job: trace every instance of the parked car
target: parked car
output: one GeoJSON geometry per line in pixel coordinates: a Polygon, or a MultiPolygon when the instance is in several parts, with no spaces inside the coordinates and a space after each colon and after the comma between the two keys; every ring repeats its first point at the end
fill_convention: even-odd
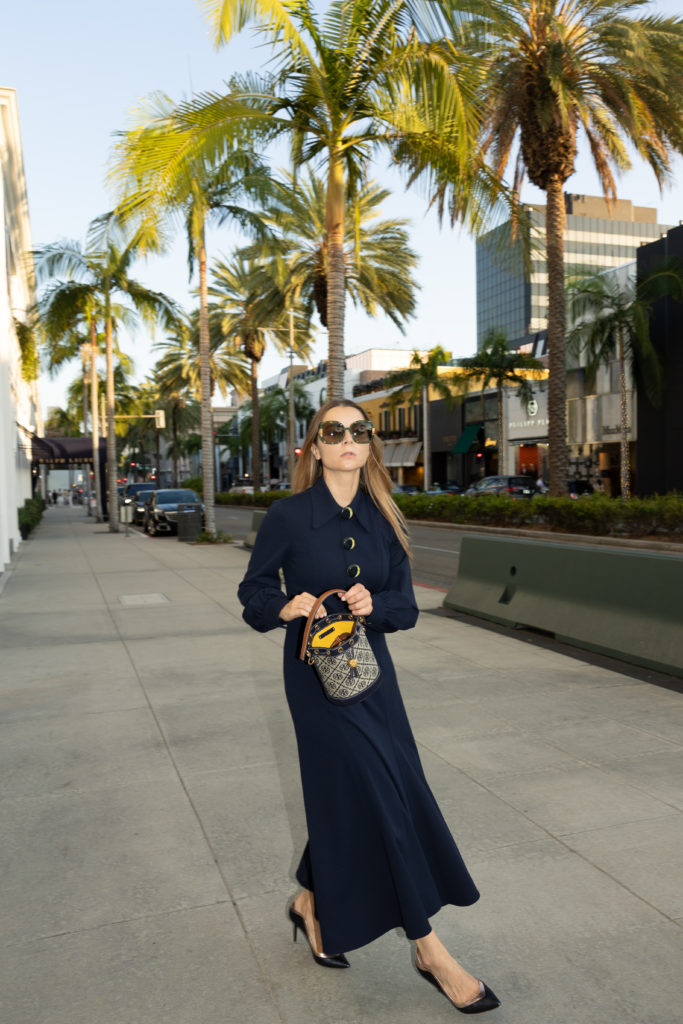
{"type": "Polygon", "coordinates": [[[472,497],[480,496],[489,494],[506,495],[516,500],[530,498],[535,494],[535,482],[532,478],[524,476],[499,475],[501,476],[486,476],[466,489],[465,495],[472,497]]]}
{"type": "Polygon", "coordinates": [[[401,493],[412,494],[419,493],[420,489],[417,485],[413,484],[395,484],[392,489],[392,493],[401,493]]]}
{"type": "MultiPolygon", "coordinates": [[[[269,490],[278,491],[291,491],[291,484],[287,481],[278,481],[276,482],[272,482],[269,487],[269,490]]],[[[253,494],[253,487],[252,492],[253,494]]]]}
{"type": "Polygon", "coordinates": [[[195,491],[188,489],[159,489],[154,492],[145,500],[143,530],[151,536],[155,536],[159,533],[177,533],[178,507],[181,504],[195,503],[201,507],[202,519],[202,528],[205,528],[205,508],[195,491]]]}
{"type": "Polygon", "coordinates": [[[122,505],[131,505],[136,499],[138,494],[143,491],[148,492],[154,491],[159,487],[158,482],[154,481],[140,481],[133,483],[129,483],[124,486],[120,499],[122,505]]]}
{"type": "Polygon", "coordinates": [[[235,485],[231,487],[228,493],[231,494],[254,494],[254,487],[252,483],[241,483],[235,485]]]}
{"type": "Polygon", "coordinates": [[[146,502],[156,491],[145,488],[140,490],[134,495],[132,503],[133,511],[133,517],[132,521],[134,525],[144,526],[144,515],[146,502]]]}

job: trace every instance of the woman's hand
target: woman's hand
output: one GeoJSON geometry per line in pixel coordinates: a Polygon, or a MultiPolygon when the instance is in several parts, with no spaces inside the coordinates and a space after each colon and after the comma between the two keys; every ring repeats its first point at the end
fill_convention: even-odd
{"type": "MultiPolygon", "coordinates": [[[[290,600],[280,611],[279,616],[283,621],[288,622],[293,620],[298,617],[302,617],[307,618],[311,611],[317,599],[312,595],[304,591],[290,600]]],[[[321,618],[327,614],[323,605],[317,610],[315,618],[321,618]]]]}
{"type": "Polygon", "coordinates": [[[349,590],[338,594],[342,601],[346,602],[349,609],[355,616],[368,616],[372,613],[373,607],[372,597],[370,593],[364,585],[359,583],[353,585],[349,590]]]}

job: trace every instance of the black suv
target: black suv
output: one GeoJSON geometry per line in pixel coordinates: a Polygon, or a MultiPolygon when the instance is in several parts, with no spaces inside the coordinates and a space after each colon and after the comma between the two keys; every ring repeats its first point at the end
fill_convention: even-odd
{"type": "Polygon", "coordinates": [[[195,491],[188,489],[162,489],[154,491],[147,499],[144,508],[144,531],[152,536],[162,533],[177,532],[178,504],[195,504],[200,506],[202,514],[202,529],[205,525],[204,512],[204,506],[195,491]]]}
{"type": "Polygon", "coordinates": [[[536,489],[534,480],[530,477],[522,476],[500,475],[502,476],[486,476],[472,485],[464,492],[466,496],[480,496],[489,494],[506,495],[514,499],[522,499],[531,498],[535,493],[536,489]]]}

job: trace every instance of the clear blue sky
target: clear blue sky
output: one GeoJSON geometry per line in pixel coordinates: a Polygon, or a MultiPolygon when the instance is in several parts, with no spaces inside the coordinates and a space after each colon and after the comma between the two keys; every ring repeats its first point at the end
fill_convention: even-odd
{"type": "MultiPolygon", "coordinates": [[[[178,101],[193,90],[217,89],[235,71],[261,67],[267,52],[254,46],[246,34],[218,52],[213,49],[197,0],[121,0],[108,6],[87,0],[63,0],[58,4],[13,3],[3,13],[0,43],[0,85],[17,89],[34,246],[63,238],[83,238],[89,221],[112,206],[103,180],[114,132],[127,126],[130,111],[142,97],[160,89],[178,101]]],[[[476,347],[474,243],[462,229],[439,228],[435,215],[426,212],[425,198],[417,192],[405,193],[399,178],[380,161],[375,176],[395,192],[384,214],[411,218],[411,243],[421,256],[418,277],[422,287],[417,315],[403,335],[385,318],[370,319],[349,309],[347,313],[346,350],[353,353],[371,347],[429,348],[439,343],[456,356],[471,354],[476,347]]],[[[677,224],[683,217],[683,162],[678,160],[674,183],[660,196],[653,174],[640,164],[620,181],[619,196],[658,209],[660,223],[677,224]]],[[[152,287],[165,290],[186,306],[190,306],[184,239],[180,237],[168,257],[138,264],[135,275],[152,287]]],[[[141,332],[122,341],[122,348],[133,356],[141,379],[156,360],[148,337],[141,332]]],[[[43,406],[63,404],[65,386],[78,372],[74,363],[53,380],[41,379],[43,406]]],[[[600,195],[597,180],[586,157],[580,157],[577,172],[567,183],[567,191],[600,195]]],[[[214,253],[228,255],[239,240],[227,230],[212,233],[209,241],[214,253]]],[[[278,371],[284,360],[273,352],[263,359],[263,377],[278,371]]],[[[660,0],[652,6],[662,13],[681,14],[680,0],[660,0]]],[[[523,197],[530,202],[544,202],[544,194],[528,185],[523,197]]],[[[325,356],[327,339],[322,334],[316,357],[325,356]]]]}

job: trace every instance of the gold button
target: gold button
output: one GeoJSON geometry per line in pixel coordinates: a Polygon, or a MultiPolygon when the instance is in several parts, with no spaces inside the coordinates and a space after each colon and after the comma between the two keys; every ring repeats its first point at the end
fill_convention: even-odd
{"type": "Polygon", "coordinates": [[[349,505],[341,510],[341,514],[342,518],[347,519],[347,520],[352,518],[354,514],[353,510],[349,505]]]}
{"type": "Polygon", "coordinates": [[[355,539],[352,537],[345,537],[342,542],[344,549],[348,550],[352,550],[355,546],[355,539]]]}
{"type": "Polygon", "coordinates": [[[352,564],[347,567],[347,575],[352,578],[357,578],[360,574],[360,566],[356,564],[352,564]]]}

